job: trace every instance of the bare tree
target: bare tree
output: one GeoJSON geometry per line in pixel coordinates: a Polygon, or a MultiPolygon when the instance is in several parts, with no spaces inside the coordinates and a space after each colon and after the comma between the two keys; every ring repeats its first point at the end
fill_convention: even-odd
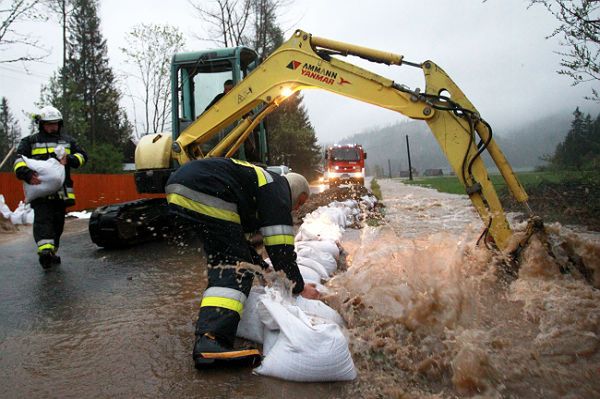
{"type": "Polygon", "coordinates": [[[34,61],[38,61],[46,57],[49,52],[42,47],[37,39],[29,34],[20,32],[17,28],[18,24],[24,21],[44,18],[38,12],[40,0],[0,0],[0,53],[4,52],[9,48],[20,45],[27,49],[26,54],[3,57],[0,56],[0,63],[6,63],[34,61]],[[32,54],[28,53],[30,49],[35,49],[36,53],[32,54]]]}
{"type": "Polygon", "coordinates": [[[188,0],[190,4],[196,11],[201,19],[209,25],[208,34],[210,38],[202,37],[197,37],[202,40],[213,41],[225,47],[237,46],[246,44],[244,35],[247,34],[247,30],[250,26],[250,22],[253,0],[213,0],[209,2],[201,0],[188,0]]]}
{"type": "MultiPolygon", "coordinates": [[[[600,81],[600,0],[530,0],[530,6],[540,5],[546,8],[558,21],[559,25],[548,37],[554,37],[558,36],[562,39],[561,45],[568,50],[559,53],[563,58],[561,62],[562,68],[557,73],[571,77],[574,85],[586,82],[600,81]]],[[[591,97],[586,98],[600,103],[600,92],[593,88],[591,97]]]]}
{"type": "Polygon", "coordinates": [[[137,74],[132,76],[141,82],[142,87],[141,94],[133,96],[134,100],[140,101],[143,105],[144,115],[143,131],[139,132],[137,124],[135,128],[137,136],[144,133],[164,131],[165,124],[169,119],[171,109],[170,86],[170,62],[173,54],[180,51],[184,45],[183,35],[176,27],[165,25],[140,24],[134,27],[132,31],[127,34],[126,39],[128,46],[120,49],[128,58],[128,62],[134,65],[137,70],[137,74]]]}

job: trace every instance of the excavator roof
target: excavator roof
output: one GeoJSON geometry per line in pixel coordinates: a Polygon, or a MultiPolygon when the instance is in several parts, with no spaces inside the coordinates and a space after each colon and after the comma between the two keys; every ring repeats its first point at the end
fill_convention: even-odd
{"type": "Polygon", "coordinates": [[[257,60],[258,56],[256,52],[248,47],[238,46],[238,47],[214,49],[192,52],[178,53],[173,56],[172,61],[173,65],[178,65],[193,64],[197,63],[201,64],[208,63],[212,64],[213,63],[225,60],[239,57],[240,61],[241,67],[244,68],[253,62],[257,60]]]}

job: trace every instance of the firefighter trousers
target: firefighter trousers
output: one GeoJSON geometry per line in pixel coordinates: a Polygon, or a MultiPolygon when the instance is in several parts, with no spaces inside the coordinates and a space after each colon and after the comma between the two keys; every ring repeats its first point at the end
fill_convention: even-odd
{"type": "Polygon", "coordinates": [[[214,336],[222,343],[231,347],[234,342],[238,325],[243,311],[244,303],[250,291],[256,271],[240,267],[239,262],[246,262],[266,269],[267,265],[253,247],[247,241],[241,224],[223,220],[200,214],[196,214],[192,216],[190,212],[172,204],[170,209],[176,214],[184,217],[189,220],[193,219],[194,230],[200,235],[208,263],[207,267],[208,285],[203,295],[195,331],[197,338],[207,333],[214,336]]]}
{"type": "Polygon", "coordinates": [[[40,253],[44,250],[49,250],[55,253],[58,251],[61,236],[64,230],[66,207],[64,200],[60,199],[41,199],[32,202],[31,206],[34,211],[33,236],[37,246],[37,252],[40,253]]]}

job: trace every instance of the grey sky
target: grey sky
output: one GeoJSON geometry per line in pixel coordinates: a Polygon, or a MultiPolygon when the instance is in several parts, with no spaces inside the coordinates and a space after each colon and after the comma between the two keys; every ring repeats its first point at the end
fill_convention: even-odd
{"type": "MultiPolygon", "coordinates": [[[[475,0],[419,0],[373,1],[337,0],[326,1],[310,0],[294,0],[279,19],[288,37],[297,27],[315,35],[401,54],[409,61],[420,62],[430,58],[442,67],[461,88],[489,122],[497,128],[505,128],[549,114],[572,111],[578,105],[590,112],[598,108],[582,98],[591,91],[591,83],[572,88],[570,78],[556,74],[561,58],[555,52],[561,50],[558,38],[546,39],[558,23],[543,9],[538,7],[527,9],[527,0],[490,0],[485,3],[475,0]]],[[[211,43],[201,42],[193,37],[194,33],[202,34],[201,23],[186,0],[101,0],[100,14],[103,33],[108,42],[109,54],[114,71],[121,76],[121,88],[125,94],[135,89],[133,81],[124,78],[128,68],[119,49],[127,32],[138,23],[165,23],[177,26],[186,35],[188,51],[216,47],[211,43]]],[[[404,118],[399,114],[321,91],[305,92],[305,103],[320,142],[335,141],[374,126],[388,125],[404,118]]],[[[38,100],[41,86],[58,67],[61,61],[60,31],[56,23],[28,23],[21,29],[38,32],[42,42],[53,50],[45,64],[29,64],[30,75],[26,75],[20,64],[0,64],[0,95],[7,97],[14,112],[35,110],[33,103],[38,100]]],[[[353,58],[351,62],[411,87],[425,87],[420,70],[408,67],[388,67],[353,58]]],[[[123,104],[131,114],[131,99],[123,98],[123,104]]]]}

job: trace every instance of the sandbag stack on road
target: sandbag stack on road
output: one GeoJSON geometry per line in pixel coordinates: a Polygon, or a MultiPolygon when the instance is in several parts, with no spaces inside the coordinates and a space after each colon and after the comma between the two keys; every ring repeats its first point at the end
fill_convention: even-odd
{"type": "MultiPolygon", "coordinates": [[[[321,301],[306,299],[300,296],[295,297],[280,284],[275,283],[270,287],[253,287],[246,302],[243,314],[237,330],[237,336],[262,344],[264,357],[261,365],[255,369],[255,373],[295,381],[348,381],[356,378],[356,371],[348,347],[348,342],[343,332],[344,322],[340,315],[333,309],[321,301]]],[[[354,223],[360,215],[360,207],[372,208],[377,200],[373,197],[366,197],[359,203],[353,200],[332,203],[326,207],[321,207],[305,217],[296,237],[297,262],[305,283],[315,283],[319,292],[326,292],[326,288],[321,284],[330,278],[337,270],[340,251],[338,243],[345,228],[354,223]]]]}
{"type": "Polygon", "coordinates": [[[18,205],[15,211],[11,211],[7,204],[6,205],[4,196],[0,194],[0,214],[2,214],[3,218],[10,221],[14,225],[29,224],[33,223],[34,216],[34,212],[31,208],[29,204],[26,204],[21,201],[18,205]]]}

